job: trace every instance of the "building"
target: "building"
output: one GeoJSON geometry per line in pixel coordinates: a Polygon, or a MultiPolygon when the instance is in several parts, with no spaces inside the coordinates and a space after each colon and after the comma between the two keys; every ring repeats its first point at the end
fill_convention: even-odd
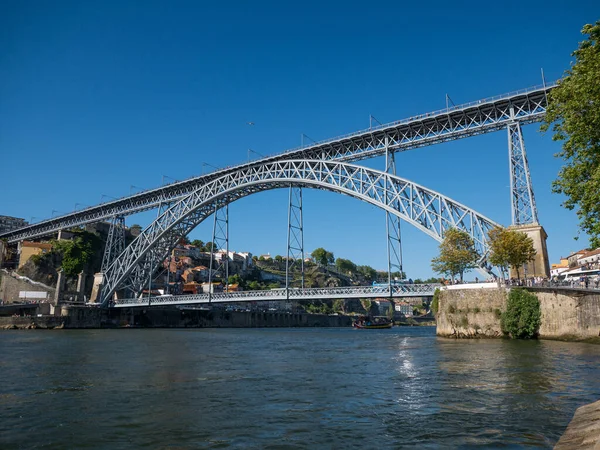
{"type": "Polygon", "coordinates": [[[562,273],[563,272],[569,269],[569,267],[568,258],[561,257],[560,259],[560,263],[551,265],[551,276],[552,278],[556,277],[562,273]]]}
{"type": "Polygon", "coordinates": [[[412,317],[413,315],[413,306],[406,302],[400,302],[395,304],[395,310],[400,313],[406,317],[412,317]]]}
{"type": "Polygon", "coordinates": [[[32,256],[42,254],[48,253],[52,248],[52,244],[48,243],[43,243],[27,241],[20,242],[20,248],[19,261],[18,268],[21,268],[32,256]]]}
{"type": "Polygon", "coordinates": [[[574,268],[578,266],[579,265],[578,261],[584,254],[588,252],[588,250],[587,249],[583,249],[578,251],[571,254],[567,257],[568,263],[569,268],[574,268]]]}
{"type": "Polygon", "coordinates": [[[8,216],[0,216],[0,234],[16,229],[27,226],[28,222],[21,218],[14,217],[8,216]]]}

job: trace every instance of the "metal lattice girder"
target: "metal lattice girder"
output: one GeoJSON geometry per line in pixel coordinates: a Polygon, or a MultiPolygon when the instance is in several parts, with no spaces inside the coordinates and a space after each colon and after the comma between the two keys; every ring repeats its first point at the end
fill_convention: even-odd
{"type": "Polygon", "coordinates": [[[507,127],[508,133],[509,160],[511,188],[511,201],[512,225],[538,224],[538,219],[537,212],[526,153],[521,128],[519,122],[509,123],[507,127]]]}
{"type": "Polygon", "coordinates": [[[111,223],[108,234],[102,261],[101,270],[104,273],[112,263],[116,257],[122,253],[126,246],[125,237],[125,221],[124,217],[120,216],[118,217],[114,217],[111,223]]]}
{"type": "MultiPolygon", "coordinates": [[[[112,306],[117,307],[129,307],[153,305],[157,306],[166,305],[179,305],[209,303],[249,302],[260,301],[283,301],[288,300],[287,289],[272,289],[274,290],[235,292],[227,293],[203,294],[172,296],[164,296],[147,298],[130,298],[116,300],[112,306]]],[[[296,301],[316,299],[340,299],[363,298],[379,298],[390,295],[387,286],[354,286],[350,287],[289,289],[289,299],[296,301]]],[[[393,285],[391,296],[396,298],[411,297],[432,296],[437,288],[441,287],[441,284],[417,284],[393,285]]]]}
{"type": "MultiPolygon", "coordinates": [[[[328,140],[268,157],[258,161],[260,163],[299,159],[315,159],[355,161],[383,155],[387,148],[397,151],[402,151],[503,129],[510,122],[516,121],[523,125],[542,120],[546,112],[547,94],[556,85],[548,85],[524,90],[417,116],[328,140]]],[[[227,174],[235,173],[256,162],[243,164],[136,194],[41,222],[2,234],[11,243],[42,236],[83,224],[105,220],[114,216],[124,216],[155,208],[161,203],[178,201],[196,190],[201,186],[227,174]]]]}
{"type": "Polygon", "coordinates": [[[299,265],[301,272],[301,278],[300,287],[304,289],[304,250],[303,227],[303,216],[302,193],[302,188],[290,185],[288,212],[288,223],[286,271],[286,288],[290,288],[291,269],[299,265]]]}
{"type": "Polygon", "coordinates": [[[209,276],[209,286],[213,280],[213,274],[217,274],[223,280],[226,292],[228,290],[229,278],[229,225],[228,204],[221,208],[214,211],[214,216],[213,233],[210,257],[209,276]],[[221,253],[221,257],[216,257],[214,253],[224,249],[225,254],[221,253]]]}
{"type": "Polygon", "coordinates": [[[401,178],[383,172],[341,162],[326,161],[294,160],[251,165],[203,185],[197,190],[175,204],[142,232],[125,250],[109,268],[105,276],[106,286],[103,296],[104,301],[127,280],[130,274],[137,269],[145,271],[163,261],[180,237],[186,235],[217,209],[248,195],[276,188],[289,188],[290,185],[327,190],[348,195],[390,211],[440,242],[443,238],[446,230],[453,227],[467,232],[474,241],[477,250],[481,256],[480,265],[484,266],[489,249],[487,232],[497,224],[473,210],[441,194],[401,178]]]}
{"type": "MultiPolygon", "coordinates": [[[[402,258],[401,235],[401,222],[399,217],[386,210],[386,232],[388,264],[388,282],[391,287],[392,283],[392,273],[397,271],[401,273],[403,271],[402,258]]],[[[394,153],[388,150],[386,153],[386,168],[385,172],[392,175],[396,176],[396,166],[394,153]]]]}

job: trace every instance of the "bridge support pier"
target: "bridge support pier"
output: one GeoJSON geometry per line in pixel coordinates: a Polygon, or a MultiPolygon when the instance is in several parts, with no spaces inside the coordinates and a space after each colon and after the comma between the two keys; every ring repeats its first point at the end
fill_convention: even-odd
{"type": "Polygon", "coordinates": [[[57,273],[58,274],[56,287],[54,299],[54,306],[57,307],[61,304],[62,297],[66,280],[64,272],[62,269],[59,269],[57,273]]]}
{"type": "MultiPolygon", "coordinates": [[[[543,227],[536,224],[531,224],[527,225],[515,225],[507,227],[512,230],[524,233],[533,240],[534,249],[536,250],[536,254],[533,260],[525,264],[524,270],[520,271],[522,277],[524,273],[529,277],[541,277],[550,278],[550,270],[549,261],[546,243],[547,235],[543,227]]],[[[510,276],[516,278],[516,272],[511,269],[510,276]]]]}

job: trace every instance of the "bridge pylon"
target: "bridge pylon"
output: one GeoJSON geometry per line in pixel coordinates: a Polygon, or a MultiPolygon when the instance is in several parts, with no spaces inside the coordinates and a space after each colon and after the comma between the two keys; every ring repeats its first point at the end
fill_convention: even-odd
{"type": "Polygon", "coordinates": [[[291,286],[292,268],[299,266],[301,271],[300,288],[304,289],[304,250],[303,227],[303,208],[302,187],[290,185],[289,192],[288,219],[287,247],[286,270],[286,289],[289,299],[289,290],[291,286]]]}
{"type": "MultiPolygon", "coordinates": [[[[402,255],[401,234],[401,219],[396,215],[386,211],[386,230],[388,269],[388,277],[389,297],[392,298],[392,273],[396,272],[403,273],[402,255]]],[[[385,172],[396,177],[396,172],[395,153],[389,149],[388,141],[386,137],[386,163],[385,172]]],[[[400,210],[400,205],[396,204],[394,208],[400,210]]],[[[386,193],[390,190],[386,188],[386,193]]]]}
{"type": "Polygon", "coordinates": [[[228,292],[229,278],[229,209],[227,204],[221,207],[216,203],[214,215],[213,233],[210,258],[209,271],[209,298],[212,298],[213,288],[213,273],[219,273],[224,283],[224,291],[228,292]],[[225,250],[225,255],[221,254],[220,260],[215,260],[215,252],[219,250],[225,250]]]}
{"type": "MultiPolygon", "coordinates": [[[[512,224],[509,228],[522,232],[532,239],[536,253],[534,260],[524,266],[524,271],[527,276],[533,276],[550,277],[549,261],[546,243],[547,235],[543,227],[539,224],[538,215],[531,179],[521,126],[517,120],[507,124],[508,138],[509,162],[511,189],[511,202],[512,224]]],[[[513,118],[516,111],[511,107],[510,113],[513,118]]],[[[511,272],[511,277],[517,274],[511,272]]]]}

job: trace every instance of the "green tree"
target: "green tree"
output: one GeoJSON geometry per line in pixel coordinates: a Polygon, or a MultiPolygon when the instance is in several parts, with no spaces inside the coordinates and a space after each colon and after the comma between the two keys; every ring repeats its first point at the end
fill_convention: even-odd
{"type": "Polygon", "coordinates": [[[541,323],[541,314],[539,301],[534,294],[522,289],[511,289],[508,298],[506,311],[501,316],[501,327],[504,333],[509,335],[514,339],[530,339],[537,336],[541,323]]]}
{"type": "Polygon", "coordinates": [[[386,315],[389,319],[392,319],[394,315],[394,306],[392,302],[391,302],[388,308],[386,315]]]}
{"type": "Polygon", "coordinates": [[[317,248],[311,253],[311,257],[313,257],[317,263],[321,265],[326,266],[333,263],[335,259],[333,253],[328,251],[323,248],[317,248]]]}
{"type": "Polygon", "coordinates": [[[367,265],[362,265],[357,267],[357,271],[368,281],[371,282],[376,280],[377,276],[377,271],[371,267],[367,265]]]}
{"type": "Polygon", "coordinates": [[[356,270],[356,265],[350,260],[341,258],[337,258],[335,261],[336,266],[339,271],[349,273],[347,272],[354,273],[356,270]]]}
{"type": "Polygon", "coordinates": [[[280,255],[276,255],[274,258],[275,261],[279,263],[283,261],[283,257],[280,255]]]}
{"type": "Polygon", "coordinates": [[[444,239],[440,245],[440,255],[432,260],[433,271],[452,277],[458,274],[462,283],[463,277],[464,272],[477,267],[477,263],[479,256],[475,249],[473,239],[466,232],[453,228],[446,230],[444,239]]]}
{"type": "Polygon", "coordinates": [[[337,313],[343,313],[344,311],[344,309],[345,303],[343,299],[337,299],[333,301],[332,310],[337,313]]]}
{"type": "Polygon", "coordinates": [[[370,309],[371,311],[372,304],[371,300],[367,299],[361,299],[360,301],[363,308],[366,312],[368,314],[370,314],[370,309]]]}
{"type": "Polygon", "coordinates": [[[519,268],[534,258],[536,254],[534,247],[533,240],[524,233],[499,227],[494,227],[488,234],[490,241],[490,263],[501,268],[505,272],[508,267],[512,267],[517,273],[517,278],[520,278],[519,268]]]}
{"type": "Polygon", "coordinates": [[[194,240],[190,243],[195,247],[197,247],[201,252],[204,247],[205,243],[201,240],[195,239],[197,240],[194,240]]]}
{"type": "Polygon", "coordinates": [[[593,25],[588,24],[583,27],[582,34],[587,35],[587,39],[579,43],[578,49],[574,51],[575,63],[566,71],[565,76],[549,94],[549,103],[542,131],[546,131],[551,128],[554,133],[552,140],[563,142],[561,151],[556,156],[562,158],[565,162],[553,184],[553,192],[566,195],[563,206],[570,210],[575,209],[580,222],[580,228],[590,236],[590,244],[594,247],[600,247],[600,24],[600,20],[593,25]]]}

